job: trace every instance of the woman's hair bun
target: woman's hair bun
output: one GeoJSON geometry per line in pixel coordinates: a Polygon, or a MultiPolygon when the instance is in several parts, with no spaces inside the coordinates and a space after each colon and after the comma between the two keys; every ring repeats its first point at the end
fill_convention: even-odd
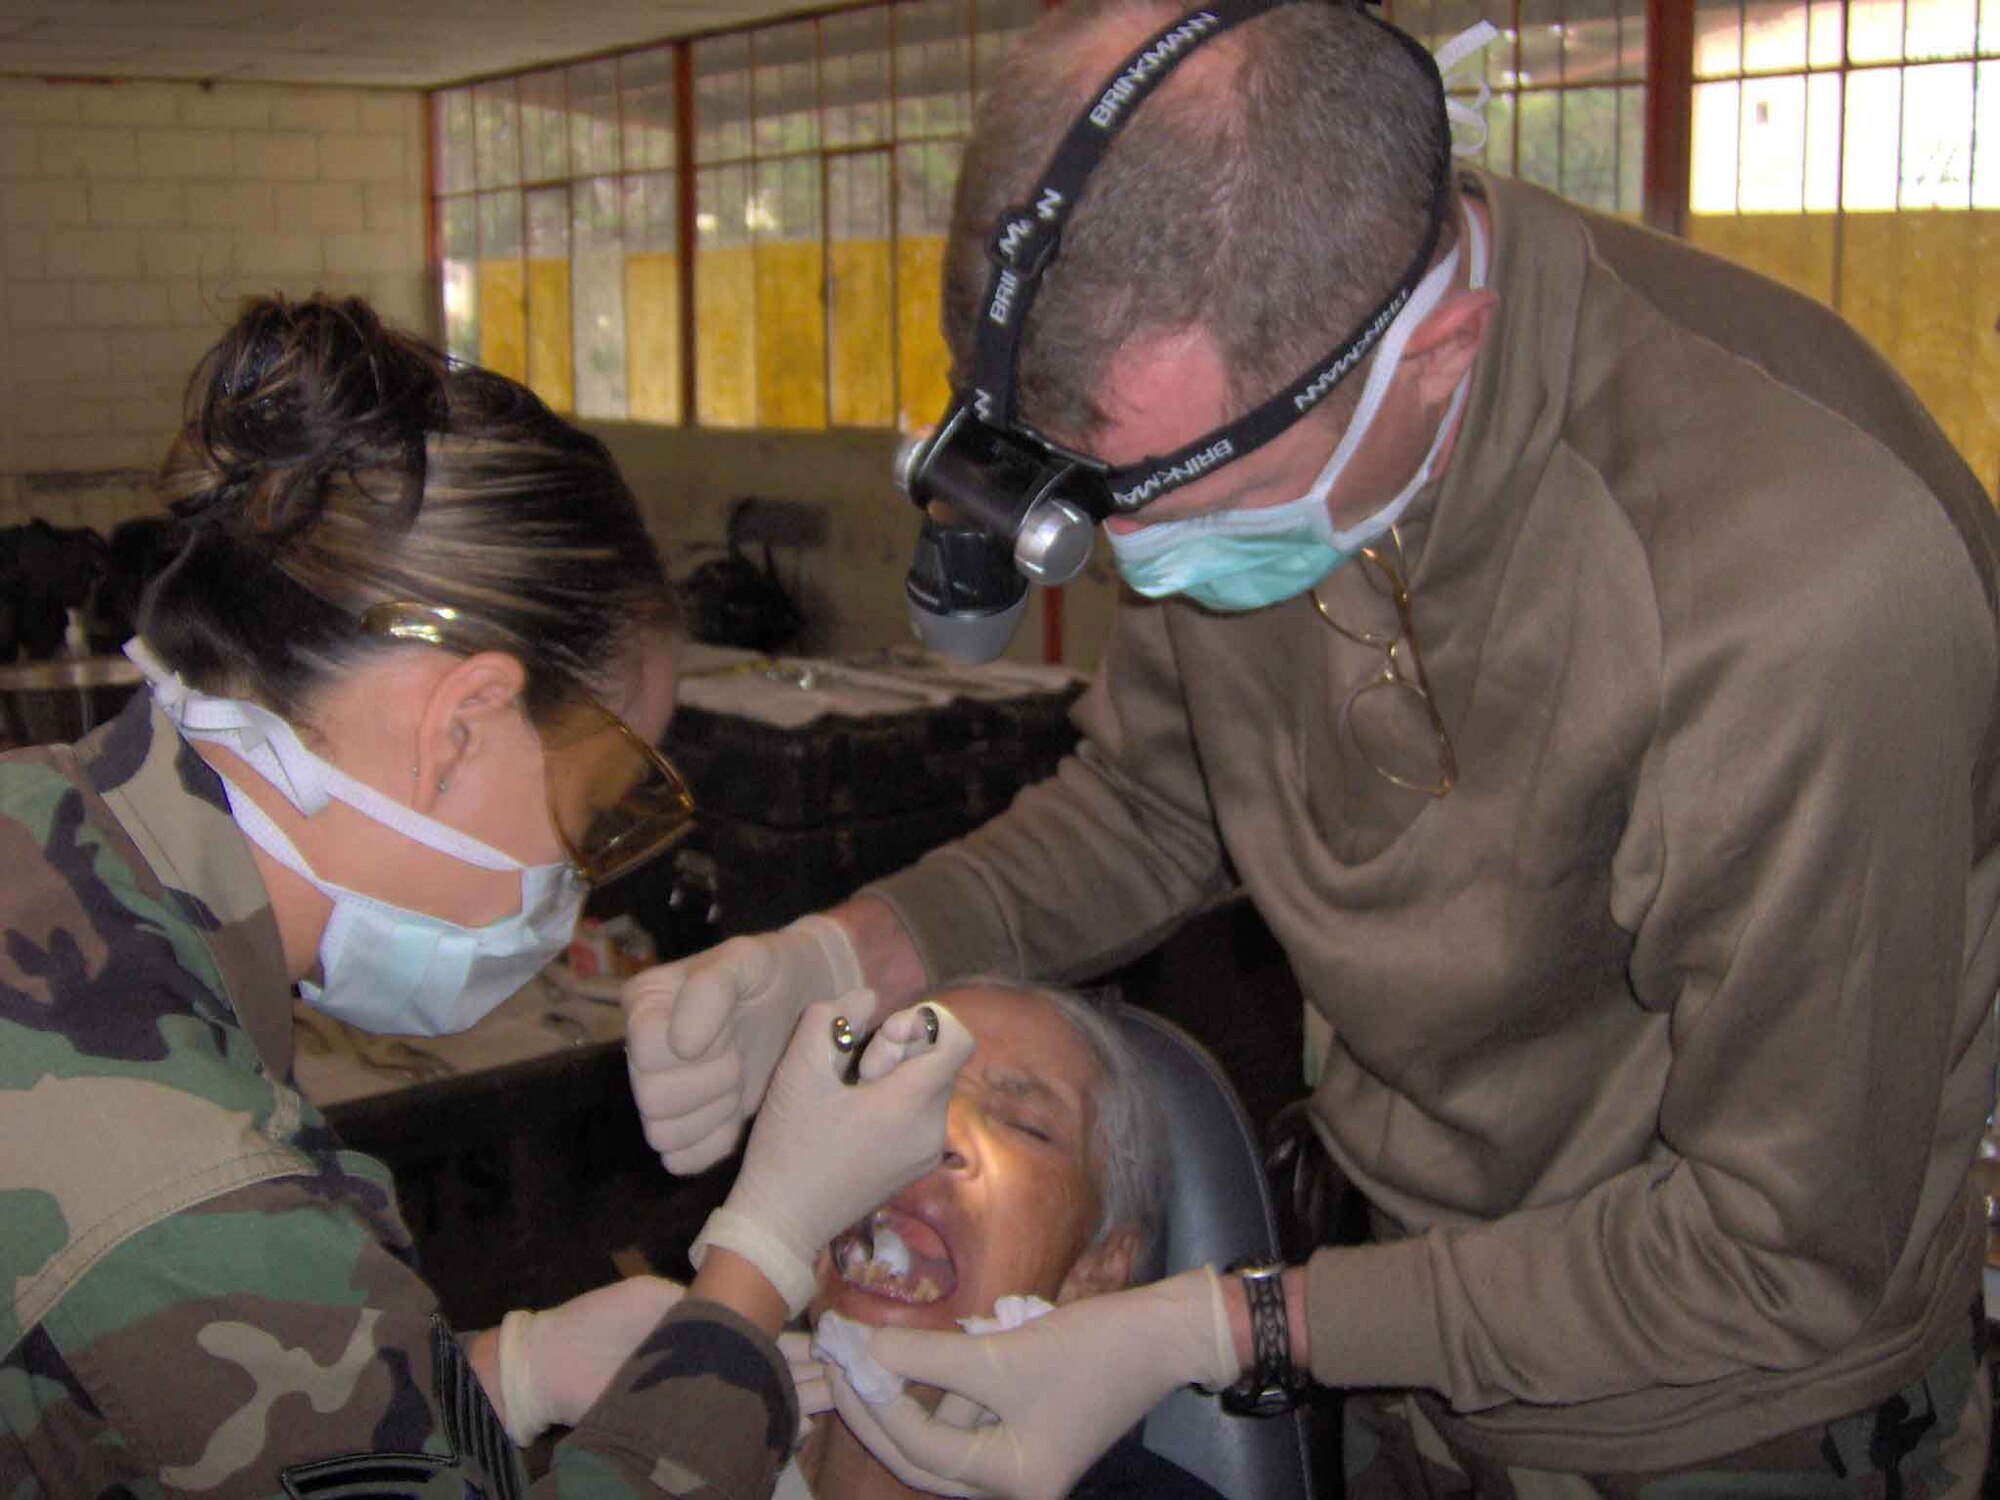
{"type": "Polygon", "coordinates": [[[248,300],[234,325],[198,366],[188,387],[184,430],[162,478],[165,494],[179,518],[200,529],[220,525],[240,537],[279,542],[313,526],[336,484],[346,480],[363,499],[383,505],[386,519],[408,521],[422,501],[426,464],[426,434],[446,426],[445,359],[431,346],[384,325],[374,311],[359,299],[314,298],[297,302],[275,297],[248,300]]]}

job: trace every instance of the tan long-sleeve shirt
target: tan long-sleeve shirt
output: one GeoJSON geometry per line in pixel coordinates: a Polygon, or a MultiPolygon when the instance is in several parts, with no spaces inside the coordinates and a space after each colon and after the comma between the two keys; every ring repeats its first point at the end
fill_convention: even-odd
{"type": "MultiPolygon", "coordinates": [[[[1417,501],[1403,529],[1423,661],[1459,760],[1459,785],[1439,802],[1390,786],[1359,756],[1342,707],[1384,657],[1329,630],[1307,599],[1228,618],[1178,602],[1122,604],[1072,759],[993,824],[876,888],[902,916],[934,976],[985,969],[1079,978],[1146,946],[1198,903],[1238,884],[1253,897],[1334,1035],[1314,1106],[1324,1140],[1376,1206],[1380,1243],[1318,1252],[1308,1274],[1314,1374],[1325,1383],[1424,1389],[1460,1438],[1514,1463],[1598,1471],[1679,1466],[1873,1404],[1917,1374],[1964,1322],[1977,1285],[1983,1218],[1964,1180],[1993,1092],[1993,1002],[2000,985],[2000,731],[1996,731],[1995,516],[1988,498],[1889,367],[1825,309],[1686,247],[1579,211],[1523,184],[1469,179],[1492,213],[1499,306],[1449,472],[1417,501]]],[[[1395,613],[1353,564],[1320,589],[1334,617],[1393,634],[1395,613]]],[[[1400,754],[1423,755],[1427,726],[1394,709],[1373,728],[1400,754]]]]}

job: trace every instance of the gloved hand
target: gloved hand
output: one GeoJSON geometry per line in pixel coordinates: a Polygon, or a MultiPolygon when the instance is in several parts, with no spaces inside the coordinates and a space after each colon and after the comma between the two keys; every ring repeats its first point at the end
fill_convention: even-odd
{"type": "Polygon", "coordinates": [[[842,1082],[847,1057],[834,1047],[831,1024],[835,1016],[871,1014],[875,998],[865,991],[807,1007],[773,1078],[731,1193],[710,1217],[689,1253],[698,1267],[709,1245],[721,1245],[755,1264],[797,1316],[815,1290],[814,1261],[834,1235],[941,1161],[953,1080],[975,1046],[969,1031],[944,1007],[931,1001],[891,1014],[861,1053],[858,1084],[842,1082]],[[925,1013],[935,1016],[936,1039],[931,1041],[925,1013]]]}
{"type": "MultiPolygon", "coordinates": [[[[855,991],[863,984],[859,958],[845,929],[831,918],[813,913],[777,931],[731,939],[703,953],[637,974],[623,985],[628,1072],[645,1133],[669,1172],[683,1175],[702,1171],[733,1151],[744,1121],[757,1110],[775,1066],[805,1005],[855,991]]],[[[859,1027],[872,1018],[865,1014],[851,1017],[859,1027]]]]}
{"type": "Polygon", "coordinates": [[[832,1409],[831,1392],[826,1380],[825,1365],[811,1352],[811,1334],[801,1330],[788,1330],[780,1333],[778,1340],[780,1351],[786,1360],[798,1398],[801,1422],[799,1440],[803,1441],[811,1418],[832,1409]]]}
{"type": "Polygon", "coordinates": [[[906,1394],[877,1407],[860,1399],[835,1366],[826,1371],[836,1409],[861,1440],[898,1478],[920,1490],[951,1496],[1001,1495],[1036,1500],[1064,1497],[1093,1462],[1161,1399],[1186,1382],[1217,1390],[1240,1375],[1219,1278],[1206,1267],[1141,1287],[1072,1302],[1011,1332],[977,1335],[886,1327],[873,1332],[868,1350],[880,1364],[899,1375],[949,1392],[935,1416],[906,1394]],[[963,1426],[963,1400],[979,1403],[998,1419],[989,1425],[963,1426]],[[953,1396],[963,1399],[948,1416],[953,1396]]]}
{"type": "Polygon", "coordinates": [[[555,1308],[537,1312],[519,1310],[508,1313],[500,1325],[497,1356],[502,1414],[509,1436],[525,1448],[552,1424],[573,1425],[603,1394],[617,1371],[686,1292],[681,1285],[658,1276],[636,1276],[587,1292],[555,1308]]]}

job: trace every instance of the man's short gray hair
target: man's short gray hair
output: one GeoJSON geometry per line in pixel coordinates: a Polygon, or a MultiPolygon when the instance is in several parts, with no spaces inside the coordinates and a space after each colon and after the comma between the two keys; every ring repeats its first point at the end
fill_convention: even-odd
{"type": "Polygon", "coordinates": [[[1090,1157],[1097,1170],[1101,1212],[1092,1243],[1100,1243],[1119,1224],[1136,1224],[1141,1237],[1135,1264],[1144,1265],[1163,1230],[1169,1189],[1169,1125],[1143,1058],[1116,1023],[1106,1003],[1076,992],[1000,977],[982,975],[955,980],[933,992],[942,997],[955,990],[989,989],[1049,1003],[1089,1046],[1104,1076],[1093,1098],[1095,1126],[1090,1157]]]}

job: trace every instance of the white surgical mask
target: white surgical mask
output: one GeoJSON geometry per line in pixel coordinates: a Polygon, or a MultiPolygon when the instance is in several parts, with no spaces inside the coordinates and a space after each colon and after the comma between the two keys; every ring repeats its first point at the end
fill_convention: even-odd
{"type": "Polygon", "coordinates": [[[481,1020],[556,957],[570,942],[585,895],[568,863],[526,864],[450,826],[396,802],[309,751],[286,721],[255,703],[211,696],[189,687],[137,639],[124,648],[146,676],[153,699],[186,738],[218,744],[234,751],[301,812],[311,817],[335,799],[408,839],[480,869],[520,872],[522,900],[519,912],[476,929],[395,905],[322,879],[257,803],[222,777],[236,824],[265,853],[328,897],[333,908],[319,948],[321,982],[299,985],[308,1004],[370,1032],[436,1036],[465,1030],[481,1020]]]}

